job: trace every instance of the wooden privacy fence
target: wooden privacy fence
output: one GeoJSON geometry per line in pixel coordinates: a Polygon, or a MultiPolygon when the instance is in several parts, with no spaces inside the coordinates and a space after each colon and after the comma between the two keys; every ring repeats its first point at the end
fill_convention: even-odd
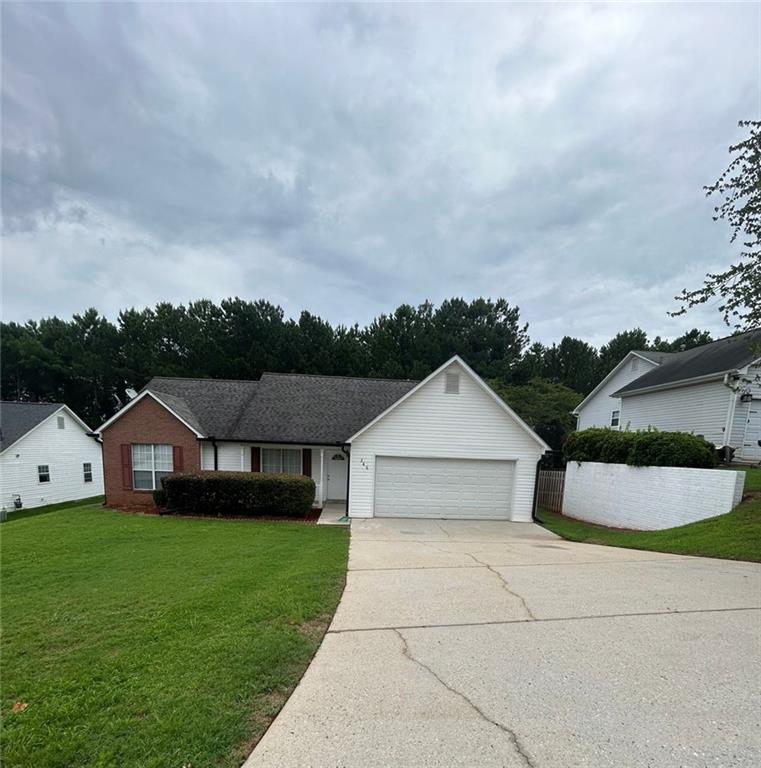
{"type": "Polygon", "coordinates": [[[544,509],[558,513],[562,511],[562,506],[565,478],[565,470],[539,470],[538,481],[537,504],[540,509],[544,509]]]}

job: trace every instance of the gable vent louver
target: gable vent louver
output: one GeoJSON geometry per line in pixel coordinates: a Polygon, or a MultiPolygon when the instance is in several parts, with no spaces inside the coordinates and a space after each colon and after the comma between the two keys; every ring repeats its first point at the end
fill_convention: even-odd
{"type": "Polygon", "coordinates": [[[445,394],[459,394],[459,382],[460,378],[458,373],[453,373],[449,372],[445,374],[445,394]]]}

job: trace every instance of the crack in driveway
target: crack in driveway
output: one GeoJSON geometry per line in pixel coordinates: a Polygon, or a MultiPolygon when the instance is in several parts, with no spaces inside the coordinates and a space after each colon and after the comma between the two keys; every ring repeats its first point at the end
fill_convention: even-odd
{"type": "Polygon", "coordinates": [[[407,640],[400,630],[392,628],[393,632],[398,636],[402,644],[402,652],[404,656],[427,672],[446,689],[460,698],[486,722],[498,728],[508,736],[516,752],[524,764],[530,768],[536,768],[536,765],[527,753],[516,732],[500,722],[491,718],[476,704],[462,692],[453,687],[440,677],[431,667],[412,655],[407,640]]]}
{"type": "Polygon", "coordinates": [[[500,579],[503,589],[519,601],[527,617],[531,620],[536,620],[536,617],[523,596],[513,590],[503,575],[491,565],[481,560],[470,552],[446,550],[431,543],[421,541],[420,543],[426,546],[447,554],[462,554],[467,556],[476,564],[485,568],[495,575],[500,579]]]}

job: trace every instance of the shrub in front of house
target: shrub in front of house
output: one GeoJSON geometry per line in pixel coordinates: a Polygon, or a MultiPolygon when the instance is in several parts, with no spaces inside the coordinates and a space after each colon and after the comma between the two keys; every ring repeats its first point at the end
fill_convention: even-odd
{"type": "Polygon", "coordinates": [[[650,431],[634,433],[631,450],[626,463],[636,466],[651,466],[705,468],[714,468],[717,463],[716,447],[702,437],[682,432],[666,432],[650,431]]]}
{"type": "Polygon", "coordinates": [[[167,495],[162,483],[162,488],[153,491],[153,499],[156,506],[160,509],[166,508],[167,502],[167,495]]]}
{"type": "Polygon", "coordinates": [[[565,461],[617,463],[639,466],[658,466],[704,468],[713,468],[717,464],[715,447],[702,437],[682,432],[661,432],[654,430],[638,432],[620,431],[602,428],[592,428],[571,434],[564,447],[565,461]]]}
{"type": "Polygon", "coordinates": [[[618,433],[606,428],[590,428],[571,433],[564,444],[563,453],[566,461],[591,462],[599,462],[604,461],[601,457],[604,445],[610,440],[611,436],[618,433]]]}
{"type": "Polygon", "coordinates": [[[315,482],[309,477],[284,474],[208,471],[180,473],[165,477],[163,482],[166,493],[166,507],[168,513],[193,515],[228,516],[304,518],[311,510],[315,496],[315,482]]]}

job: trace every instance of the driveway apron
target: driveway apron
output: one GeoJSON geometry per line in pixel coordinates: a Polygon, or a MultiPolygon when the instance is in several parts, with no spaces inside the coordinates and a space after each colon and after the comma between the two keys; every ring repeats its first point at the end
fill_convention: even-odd
{"type": "Polygon", "coordinates": [[[755,766],[761,765],[761,565],[679,556],[566,542],[535,524],[441,520],[372,519],[352,522],[349,568],[346,589],[328,633],[302,681],[245,764],[246,768],[371,768],[441,766],[496,767],[755,766]]]}

